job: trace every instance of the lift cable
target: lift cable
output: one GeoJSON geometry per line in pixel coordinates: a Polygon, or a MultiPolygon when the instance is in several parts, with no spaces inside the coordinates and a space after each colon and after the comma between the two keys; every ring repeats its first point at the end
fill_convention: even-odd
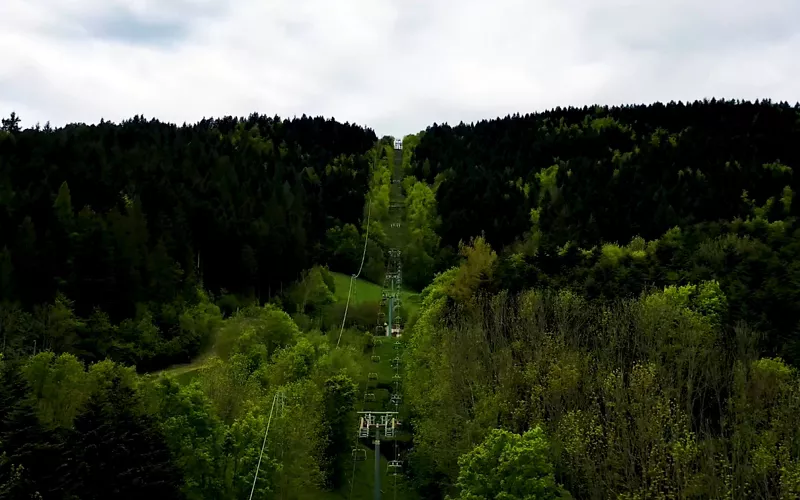
{"type": "Polygon", "coordinates": [[[280,392],[277,392],[274,397],[267,424],[260,454],[257,466],[254,477],[254,479],[249,498],[249,500],[252,500],[257,479],[267,439],[276,402],[277,402],[280,392]]]}
{"type": "Polygon", "coordinates": [[[365,236],[365,240],[361,263],[358,272],[355,274],[351,275],[351,277],[345,309],[339,335],[337,341],[337,347],[339,346],[345,324],[351,296],[355,279],[359,277],[363,268],[367,246],[369,233],[369,226],[371,211],[371,203],[368,199],[368,213],[365,236]]]}

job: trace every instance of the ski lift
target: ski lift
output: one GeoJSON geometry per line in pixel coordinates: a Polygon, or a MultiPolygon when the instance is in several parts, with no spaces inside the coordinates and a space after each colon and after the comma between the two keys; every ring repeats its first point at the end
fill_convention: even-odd
{"type": "Polygon", "coordinates": [[[396,393],[393,393],[391,397],[391,400],[392,404],[399,405],[401,402],[401,398],[400,394],[396,393]]]}
{"type": "Polygon", "coordinates": [[[385,335],[385,327],[381,326],[382,325],[377,325],[376,328],[376,334],[381,335],[385,335]]]}
{"type": "Polygon", "coordinates": [[[401,359],[398,357],[396,357],[392,359],[392,365],[395,366],[399,366],[400,362],[401,364],[401,359]]]}
{"type": "Polygon", "coordinates": [[[354,461],[365,461],[367,456],[366,452],[367,451],[362,448],[357,447],[353,447],[351,454],[354,461]]]}
{"type": "Polygon", "coordinates": [[[377,380],[378,376],[379,375],[375,372],[370,372],[368,375],[369,380],[377,380]]]}
{"type": "Polygon", "coordinates": [[[360,423],[358,433],[359,437],[363,438],[369,436],[369,426],[366,419],[363,416],[360,420],[360,423]]]}
{"type": "Polygon", "coordinates": [[[375,394],[373,393],[365,393],[365,401],[370,402],[374,402],[376,399],[375,394]]]}
{"type": "MultiPolygon", "coordinates": [[[[378,338],[374,340],[375,346],[381,346],[383,342],[383,340],[379,338],[378,338]]],[[[381,328],[380,326],[379,328],[381,328]]]]}
{"type": "Polygon", "coordinates": [[[387,469],[387,474],[396,475],[401,474],[402,470],[402,461],[397,460],[389,461],[387,469]]]}
{"type": "Polygon", "coordinates": [[[400,380],[401,378],[402,377],[398,374],[400,373],[396,373],[393,377],[394,380],[400,380]]]}
{"type": "Polygon", "coordinates": [[[373,355],[371,358],[372,362],[378,363],[379,361],[380,363],[380,356],[376,355],[373,355]]]}
{"type": "Polygon", "coordinates": [[[394,437],[395,435],[395,421],[393,418],[390,423],[388,421],[385,427],[384,435],[387,437],[394,437]]]}

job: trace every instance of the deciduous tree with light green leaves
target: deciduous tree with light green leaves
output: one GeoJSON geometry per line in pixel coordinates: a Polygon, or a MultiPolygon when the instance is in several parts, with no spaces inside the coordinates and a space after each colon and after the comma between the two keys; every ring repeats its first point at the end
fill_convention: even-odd
{"type": "Polygon", "coordinates": [[[483,442],[459,459],[460,470],[457,485],[461,490],[458,500],[546,500],[572,497],[555,481],[554,468],[549,459],[549,445],[543,430],[539,427],[535,427],[521,435],[501,429],[493,429],[483,442]]]}

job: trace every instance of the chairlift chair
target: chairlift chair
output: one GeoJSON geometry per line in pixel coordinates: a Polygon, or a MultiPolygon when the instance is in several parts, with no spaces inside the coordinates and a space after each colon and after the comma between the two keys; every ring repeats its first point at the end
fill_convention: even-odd
{"type": "Polygon", "coordinates": [[[396,460],[392,460],[388,462],[387,473],[393,475],[399,475],[402,471],[402,461],[396,460]]]}
{"type": "Polygon", "coordinates": [[[375,372],[370,372],[368,375],[369,380],[377,380],[378,376],[379,375],[375,372]]]}
{"type": "Polygon", "coordinates": [[[370,402],[374,402],[376,399],[375,394],[373,393],[365,393],[365,401],[370,402]]]}
{"type": "Polygon", "coordinates": [[[401,397],[398,393],[394,393],[391,397],[391,402],[396,405],[399,404],[400,404],[402,398],[401,397]]]}
{"type": "Polygon", "coordinates": [[[367,456],[366,452],[367,451],[362,448],[357,447],[353,447],[351,454],[352,457],[354,461],[365,461],[367,456]]]}
{"type": "Polygon", "coordinates": [[[396,373],[393,377],[394,380],[400,380],[401,378],[402,377],[398,374],[400,373],[396,373]]]}
{"type": "Polygon", "coordinates": [[[371,358],[372,362],[378,363],[379,361],[380,363],[380,356],[378,355],[373,355],[371,358]]]}

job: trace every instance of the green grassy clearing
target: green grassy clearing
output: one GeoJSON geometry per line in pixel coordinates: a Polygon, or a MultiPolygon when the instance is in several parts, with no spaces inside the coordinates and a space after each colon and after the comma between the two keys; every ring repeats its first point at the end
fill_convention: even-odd
{"type": "MultiPolygon", "coordinates": [[[[373,301],[380,301],[382,289],[379,285],[360,279],[356,279],[354,285],[354,293],[351,299],[351,303],[357,303],[373,301]]],[[[346,302],[350,284],[350,276],[348,275],[336,272],[331,272],[334,278],[335,286],[335,295],[337,302],[346,302]]],[[[419,306],[419,294],[414,291],[403,289],[400,296],[407,314],[415,313],[419,306]]]]}

